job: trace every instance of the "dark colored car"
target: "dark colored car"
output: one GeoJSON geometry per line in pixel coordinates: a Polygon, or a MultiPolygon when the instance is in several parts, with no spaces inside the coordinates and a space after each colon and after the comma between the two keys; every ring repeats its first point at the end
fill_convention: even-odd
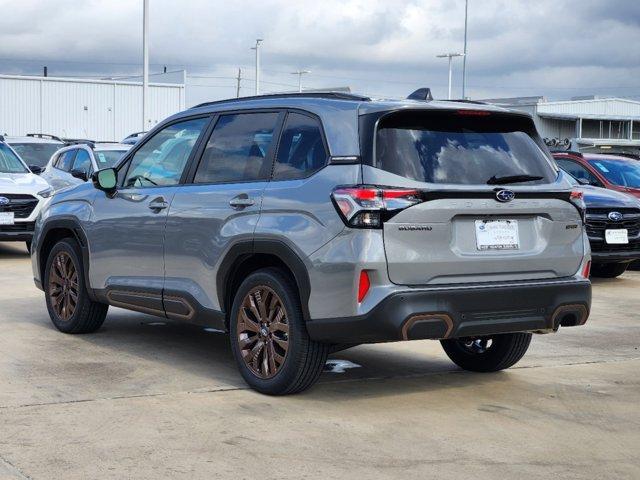
{"type": "MultiPolygon", "coordinates": [[[[640,201],[631,196],[612,190],[586,185],[576,187],[583,191],[583,199],[586,205],[586,230],[591,245],[593,266],[591,272],[593,276],[608,278],[613,278],[623,274],[632,262],[640,259],[640,201]]],[[[578,186],[579,181],[572,179],[578,186]]]]}
{"type": "Polygon", "coordinates": [[[576,152],[554,152],[553,156],[560,167],[583,184],[619,191],[640,198],[640,161],[628,157],[617,155],[591,154],[584,154],[576,152]]]}

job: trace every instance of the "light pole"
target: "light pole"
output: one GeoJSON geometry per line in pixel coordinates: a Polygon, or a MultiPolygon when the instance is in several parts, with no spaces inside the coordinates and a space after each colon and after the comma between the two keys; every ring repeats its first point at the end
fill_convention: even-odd
{"type": "Polygon", "coordinates": [[[260,76],[260,62],[259,51],[260,45],[263,41],[263,39],[256,39],[255,47],[251,47],[252,50],[255,50],[255,95],[259,95],[260,90],[259,86],[260,76]]]}
{"type": "Polygon", "coordinates": [[[149,26],[149,0],[143,0],[143,84],[142,107],[143,118],[142,131],[147,131],[148,107],[149,59],[149,51],[148,53],[149,46],[148,42],[149,26]]]}
{"type": "Polygon", "coordinates": [[[437,55],[437,58],[448,58],[448,99],[452,99],[452,58],[457,57],[464,56],[464,53],[448,53],[444,54],[437,55]]]}
{"type": "Polygon", "coordinates": [[[302,94],[302,77],[304,74],[308,74],[312,72],[305,70],[297,70],[299,71],[291,72],[292,75],[298,75],[298,92],[302,94]]]}
{"type": "Polygon", "coordinates": [[[467,47],[467,36],[468,14],[468,0],[465,0],[465,9],[464,32],[464,46],[463,51],[464,55],[463,60],[462,85],[462,99],[466,99],[466,69],[467,47]]]}

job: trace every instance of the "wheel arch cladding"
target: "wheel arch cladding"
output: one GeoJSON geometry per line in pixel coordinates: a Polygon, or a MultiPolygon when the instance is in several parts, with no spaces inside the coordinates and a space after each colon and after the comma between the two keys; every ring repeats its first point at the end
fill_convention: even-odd
{"type": "Polygon", "coordinates": [[[303,310],[304,320],[309,321],[310,317],[308,307],[308,302],[310,294],[310,283],[308,271],[306,266],[298,254],[289,246],[282,241],[269,239],[269,240],[257,239],[253,241],[240,242],[232,246],[225,256],[218,271],[216,281],[218,298],[221,306],[225,313],[229,313],[234,294],[247,275],[262,268],[277,267],[289,274],[296,284],[303,310]]]}

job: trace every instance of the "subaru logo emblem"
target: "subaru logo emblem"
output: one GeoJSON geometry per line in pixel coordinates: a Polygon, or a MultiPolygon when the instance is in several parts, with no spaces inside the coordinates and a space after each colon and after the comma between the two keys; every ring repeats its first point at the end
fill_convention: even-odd
{"type": "Polygon", "coordinates": [[[0,196],[0,205],[8,205],[10,203],[10,199],[5,197],[0,196]]]}
{"type": "Polygon", "coordinates": [[[611,221],[618,222],[622,220],[623,220],[623,214],[619,212],[615,211],[613,211],[608,214],[608,217],[611,221]]]}
{"type": "Polygon", "coordinates": [[[504,203],[512,201],[515,197],[515,193],[513,191],[509,190],[500,190],[496,192],[496,198],[499,202],[503,202],[504,203]]]}

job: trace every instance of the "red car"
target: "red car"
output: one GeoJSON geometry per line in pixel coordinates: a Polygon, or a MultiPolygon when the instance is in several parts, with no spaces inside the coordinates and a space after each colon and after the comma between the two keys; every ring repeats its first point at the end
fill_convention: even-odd
{"type": "Polygon", "coordinates": [[[623,156],[599,154],[583,154],[575,152],[554,152],[553,155],[560,168],[567,172],[582,183],[614,190],[630,194],[640,199],[640,161],[623,156]]]}

